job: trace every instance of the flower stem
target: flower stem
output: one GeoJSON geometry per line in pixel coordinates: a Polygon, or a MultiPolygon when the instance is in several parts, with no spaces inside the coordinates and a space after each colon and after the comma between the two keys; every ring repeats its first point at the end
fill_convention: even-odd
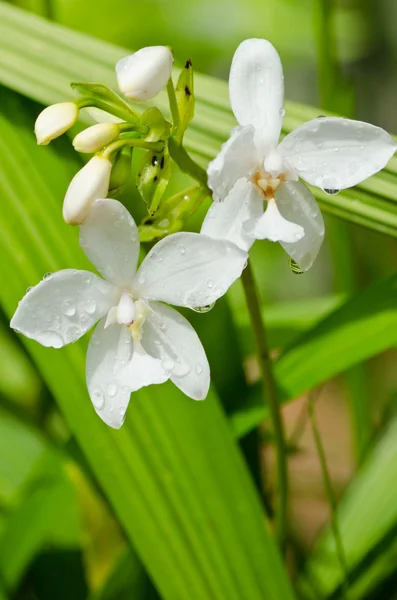
{"type": "Polygon", "coordinates": [[[101,152],[102,156],[105,158],[110,158],[112,154],[125,147],[135,147],[142,148],[155,151],[156,152],[161,152],[164,148],[164,142],[147,142],[143,140],[134,138],[122,138],[124,139],[119,139],[105,147],[101,152]]]}
{"type": "Polygon", "coordinates": [[[174,85],[171,77],[170,77],[167,84],[167,91],[168,95],[171,114],[173,123],[172,122],[173,128],[173,132],[177,131],[179,124],[179,112],[176,97],[174,85]]]}
{"type": "Polygon", "coordinates": [[[322,475],[326,492],[330,507],[331,515],[331,526],[335,541],[336,551],[343,575],[343,582],[342,589],[345,600],[349,599],[348,580],[348,568],[342,538],[340,531],[338,514],[337,510],[337,506],[327,465],[325,453],[318,427],[315,414],[314,399],[312,394],[309,394],[308,405],[308,410],[317,451],[321,467],[322,475]]]}
{"type": "Polygon", "coordinates": [[[287,458],[287,449],[276,381],[274,375],[265,329],[261,314],[260,303],[252,269],[249,261],[241,277],[256,344],[265,401],[270,411],[276,449],[278,496],[278,500],[276,508],[276,532],[281,548],[283,548],[286,540],[287,530],[287,509],[288,487],[287,458]]]}
{"type": "Polygon", "coordinates": [[[168,141],[168,146],[171,157],[181,170],[185,173],[189,175],[207,190],[210,195],[211,193],[208,188],[206,171],[195,162],[193,160],[182,146],[171,136],[168,141]]]}

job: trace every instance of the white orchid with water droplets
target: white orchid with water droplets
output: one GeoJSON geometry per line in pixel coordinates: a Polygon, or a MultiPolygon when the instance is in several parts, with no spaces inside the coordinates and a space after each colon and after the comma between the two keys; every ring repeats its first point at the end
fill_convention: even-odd
{"type": "Polygon", "coordinates": [[[86,254],[104,278],[89,272],[70,269],[60,271],[47,277],[25,295],[11,321],[11,327],[45,346],[59,348],[78,339],[99,321],[90,341],[87,355],[86,376],[89,393],[97,414],[110,426],[118,428],[122,425],[131,393],[146,385],[161,383],[169,379],[187,395],[197,401],[207,396],[210,378],[208,361],[198,336],[187,320],[175,310],[162,302],[193,309],[214,303],[241,274],[248,254],[229,241],[215,239],[195,233],[178,233],[165,238],[154,246],[137,269],[140,244],[136,224],[124,206],[115,200],[97,200],[80,229],[80,243],[86,254]]]}
{"type": "Polygon", "coordinates": [[[276,50],[267,40],[250,39],[241,43],[234,56],[230,72],[229,87],[231,106],[239,125],[235,128],[219,154],[210,164],[208,170],[208,185],[213,191],[214,201],[203,223],[202,233],[218,238],[230,239],[248,251],[255,239],[278,241],[303,270],[309,269],[316,257],[324,236],[324,225],[322,215],[310,190],[298,178],[331,193],[353,186],[382,169],[393,155],[397,146],[391,137],[382,129],[366,123],[342,118],[324,117],[307,122],[288,135],[278,144],[284,113],[283,105],[284,93],[282,64],[276,50]]]}

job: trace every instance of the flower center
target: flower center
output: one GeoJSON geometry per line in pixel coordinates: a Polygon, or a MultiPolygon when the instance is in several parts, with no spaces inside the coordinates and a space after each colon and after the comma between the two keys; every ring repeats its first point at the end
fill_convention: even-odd
{"type": "Polygon", "coordinates": [[[124,290],[121,295],[118,305],[111,308],[108,313],[106,321],[105,328],[112,324],[117,324],[126,326],[130,331],[134,341],[139,342],[142,337],[142,327],[150,311],[148,304],[142,300],[138,300],[134,301],[132,296],[128,291],[124,290]]]}
{"type": "Polygon", "coordinates": [[[263,166],[255,172],[251,179],[254,184],[259,190],[264,200],[268,201],[274,198],[275,194],[281,183],[285,182],[288,178],[284,163],[282,158],[276,149],[270,149],[267,153],[263,162],[263,166]]]}

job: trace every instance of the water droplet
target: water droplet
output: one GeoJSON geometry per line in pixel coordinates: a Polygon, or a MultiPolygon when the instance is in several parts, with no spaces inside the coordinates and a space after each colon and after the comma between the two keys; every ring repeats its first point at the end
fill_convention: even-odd
{"type": "Polygon", "coordinates": [[[66,334],[66,341],[67,343],[71,343],[75,341],[80,337],[81,333],[81,331],[79,327],[75,326],[72,326],[67,329],[66,334]]]}
{"type": "Polygon", "coordinates": [[[51,272],[48,272],[44,274],[43,279],[45,279],[49,278],[52,274],[51,272]]]}
{"type": "Polygon", "coordinates": [[[53,331],[47,330],[36,335],[36,340],[44,346],[58,348],[63,347],[64,343],[63,339],[60,334],[53,331]]]}
{"type": "Polygon", "coordinates": [[[208,280],[207,283],[208,288],[212,288],[213,286],[213,282],[212,280],[208,280]]]}
{"type": "Polygon", "coordinates": [[[124,394],[128,394],[129,392],[129,388],[128,386],[124,386],[122,387],[122,391],[124,394]]]}
{"type": "Polygon", "coordinates": [[[167,330],[166,329],[166,324],[163,322],[161,322],[159,326],[159,328],[163,331],[167,330]]]}
{"type": "Polygon", "coordinates": [[[91,283],[91,278],[89,276],[85,276],[83,280],[86,285],[91,283]]]}
{"type": "Polygon", "coordinates": [[[127,406],[123,405],[119,407],[119,413],[121,417],[124,417],[127,409],[127,406]]]}
{"type": "Polygon", "coordinates": [[[139,283],[143,285],[144,283],[145,285],[146,279],[146,278],[142,273],[139,277],[139,283]]]}
{"type": "Polygon", "coordinates": [[[185,247],[181,245],[180,247],[179,245],[179,250],[180,254],[184,255],[186,253],[186,249],[185,247]]]}
{"type": "Polygon", "coordinates": [[[203,370],[202,366],[200,366],[202,365],[198,363],[196,366],[196,372],[197,374],[201,374],[203,370]]]}
{"type": "Polygon", "coordinates": [[[279,112],[280,116],[283,118],[285,116],[285,112],[286,112],[284,108],[281,108],[279,112]]]}
{"type": "Polygon", "coordinates": [[[96,302],[92,299],[87,299],[85,306],[85,310],[88,314],[92,314],[95,312],[96,308],[96,302]]]}
{"type": "Polygon", "coordinates": [[[26,294],[28,294],[33,288],[33,286],[29,286],[26,290],[26,294]]]}
{"type": "Polygon", "coordinates": [[[166,359],[162,361],[162,367],[163,367],[165,371],[171,371],[174,369],[175,365],[175,364],[172,360],[166,359]]]}
{"type": "Polygon", "coordinates": [[[206,313],[210,311],[215,305],[215,301],[214,303],[198,307],[193,308],[194,311],[200,313],[206,313]]]}
{"type": "Polygon", "coordinates": [[[116,395],[118,388],[117,384],[112,383],[107,386],[107,390],[108,394],[110,397],[114,397],[116,395]]]}
{"type": "Polygon", "coordinates": [[[96,409],[100,410],[104,406],[105,400],[104,394],[103,394],[101,390],[97,389],[93,391],[93,403],[96,409]]]}
{"type": "Polygon", "coordinates": [[[66,300],[63,305],[63,311],[66,316],[72,316],[75,314],[76,310],[75,306],[73,302],[69,300],[66,300]]]}
{"type": "Polygon", "coordinates": [[[161,345],[161,341],[159,339],[155,339],[154,342],[155,345],[161,345]]]}
{"type": "Polygon", "coordinates": [[[330,195],[335,195],[339,193],[340,191],[339,189],[335,189],[329,188],[325,189],[324,187],[324,192],[330,195]]]}

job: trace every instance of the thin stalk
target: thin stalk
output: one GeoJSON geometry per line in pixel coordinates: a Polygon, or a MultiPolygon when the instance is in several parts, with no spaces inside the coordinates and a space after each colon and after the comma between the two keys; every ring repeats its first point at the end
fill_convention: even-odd
{"type": "Polygon", "coordinates": [[[135,147],[142,148],[155,151],[156,152],[161,152],[164,148],[164,142],[147,142],[143,140],[134,138],[122,138],[124,139],[119,139],[105,147],[100,154],[105,158],[109,158],[116,152],[125,147],[135,147]]]}
{"type": "MultiPolygon", "coordinates": [[[[168,148],[171,157],[181,170],[185,173],[189,175],[199,183],[203,187],[208,190],[207,177],[207,172],[193,160],[183,146],[179,145],[173,137],[170,137],[168,141],[168,148]]],[[[208,194],[211,194],[210,190],[208,194]]]]}
{"type": "Polygon", "coordinates": [[[331,481],[327,465],[326,457],[318,427],[315,414],[314,398],[312,394],[309,394],[308,405],[308,410],[315,443],[320,463],[326,494],[329,502],[331,514],[331,526],[335,541],[335,545],[338,558],[343,574],[343,595],[346,600],[349,598],[348,570],[347,562],[341,535],[340,530],[336,499],[335,498],[331,481]]]}
{"type": "Polygon", "coordinates": [[[173,126],[173,132],[177,131],[179,124],[179,113],[174,85],[171,77],[170,77],[167,84],[167,90],[170,108],[172,118],[173,126]]]}
{"type": "Polygon", "coordinates": [[[265,402],[269,407],[273,429],[276,452],[278,499],[276,509],[276,534],[281,548],[283,548],[286,540],[287,530],[287,510],[288,488],[287,457],[287,449],[281,412],[281,406],[268,345],[266,331],[261,315],[261,307],[252,269],[249,261],[241,277],[255,340],[262,381],[265,402]]]}
{"type": "MultiPolygon", "coordinates": [[[[331,27],[334,5],[334,0],[316,0],[316,21],[318,73],[319,89],[321,104],[323,108],[330,111],[339,110],[346,116],[353,116],[353,103],[348,100],[353,97],[341,74],[336,53],[336,42],[334,32],[331,27]],[[340,89],[345,89],[346,93],[341,96],[340,89]]],[[[366,392],[364,367],[359,365],[345,374],[345,380],[347,385],[356,458],[360,462],[364,455],[372,434],[371,414],[368,396],[366,392]]],[[[349,226],[338,220],[330,219],[327,224],[327,231],[334,268],[334,285],[336,291],[350,294],[357,290],[356,269],[349,226]]]]}

